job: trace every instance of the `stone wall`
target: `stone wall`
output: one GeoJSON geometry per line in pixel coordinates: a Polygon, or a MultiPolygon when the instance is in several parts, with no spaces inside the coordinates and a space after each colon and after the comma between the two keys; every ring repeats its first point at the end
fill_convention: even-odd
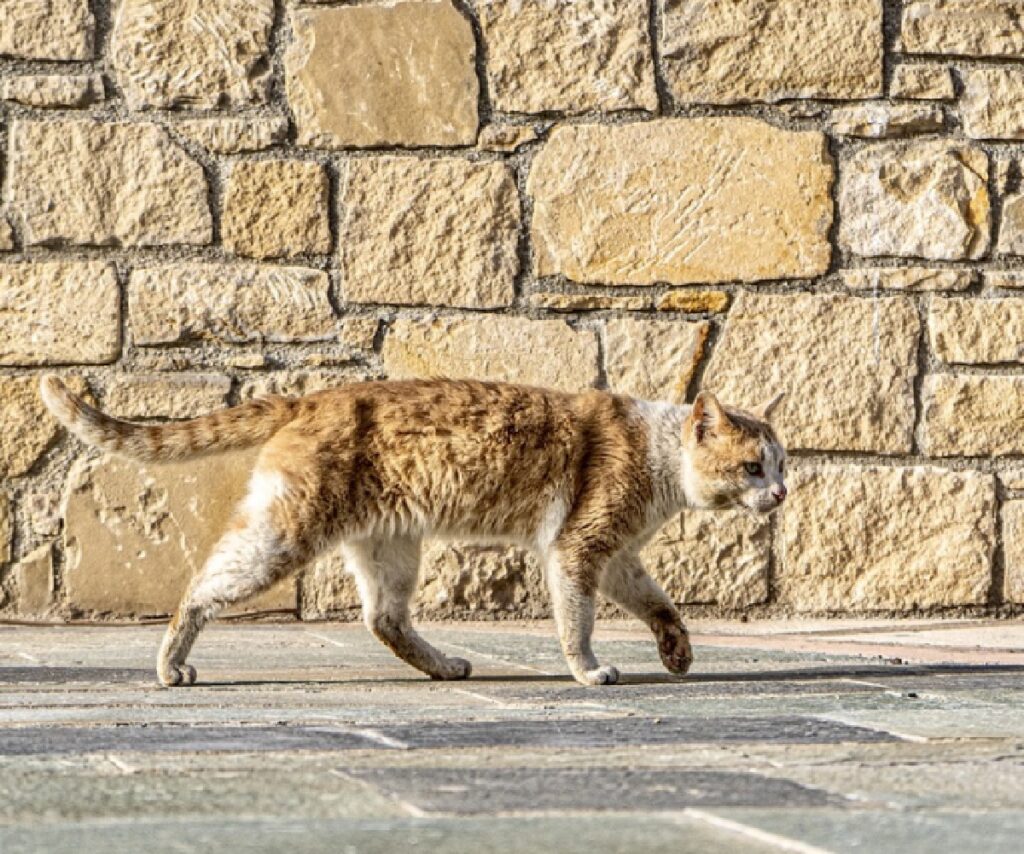
{"type": "MultiPolygon", "coordinates": [[[[252,453],[181,465],[149,466],[100,459],[60,433],[35,395],[39,373],[56,369],[113,412],[135,418],[182,419],[265,392],[301,393],[369,377],[449,374],[524,381],[575,390],[594,386],[650,397],[692,396],[702,384],[741,406],[787,391],[777,422],[792,451],[791,500],[772,520],[688,512],[668,525],[646,549],[649,566],[689,611],[736,614],[909,612],[1019,614],[1024,599],[1024,2],[1017,0],[406,0],[388,3],[267,0],[0,0],[0,618],[133,617],[168,613],[244,485],[252,453]]],[[[431,546],[419,606],[424,615],[538,616],[548,609],[536,563],[513,549],[431,546]]],[[[310,617],[355,615],[355,589],[330,556],[247,608],[310,617]]]]}

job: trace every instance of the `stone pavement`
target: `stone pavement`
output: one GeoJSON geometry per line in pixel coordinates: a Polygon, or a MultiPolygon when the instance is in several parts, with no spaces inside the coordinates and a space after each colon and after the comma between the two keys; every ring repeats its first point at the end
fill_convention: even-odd
{"type": "Polygon", "coordinates": [[[221,624],[206,631],[193,656],[201,684],[171,691],[157,687],[152,667],[162,627],[0,627],[0,852],[256,851],[439,852],[846,852],[1022,851],[1024,835],[1024,623],[966,621],[694,623],[698,657],[691,677],[679,682],[662,671],[651,639],[633,623],[604,622],[598,630],[598,655],[623,669],[624,685],[582,689],[568,679],[550,624],[431,624],[423,632],[444,650],[473,660],[474,678],[462,683],[433,683],[402,665],[356,624],[221,624]]]}

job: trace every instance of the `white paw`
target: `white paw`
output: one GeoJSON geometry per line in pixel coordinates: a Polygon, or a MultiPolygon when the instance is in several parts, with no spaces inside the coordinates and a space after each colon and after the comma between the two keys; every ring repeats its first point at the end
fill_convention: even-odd
{"type": "Polygon", "coordinates": [[[616,667],[609,665],[605,665],[576,675],[577,680],[582,684],[590,686],[597,685],[612,685],[617,683],[619,679],[619,672],[616,667]]]}
{"type": "Polygon", "coordinates": [[[460,680],[468,678],[472,671],[472,666],[470,662],[464,659],[455,657],[445,657],[446,664],[444,668],[436,674],[432,674],[432,678],[440,680],[460,680]]]}
{"type": "Polygon", "coordinates": [[[197,675],[195,668],[187,664],[177,665],[179,666],[170,665],[158,672],[158,677],[161,684],[166,687],[174,687],[179,686],[184,687],[193,685],[196,681],[197,675]]]}

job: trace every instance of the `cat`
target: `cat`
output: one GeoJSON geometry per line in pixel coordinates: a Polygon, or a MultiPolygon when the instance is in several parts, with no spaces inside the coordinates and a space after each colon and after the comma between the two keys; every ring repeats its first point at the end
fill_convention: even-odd
{"type": "Polygon", "coordinates": [[[59,421],[88,445],[139,460],[164,461],[192,458],[233,448],[262,445],[245,497],[202,570],[194,577],[170,623],[158,655],[157,677],[164,686],[193,685],[197,671],[185,661],[201,627],[224,607],[249,599],[339,542],[357,582],[367,628],[402,660],[437,680],[469,677],[470,662],[443,654],[413,630],[409,605],[416,583],[423,536],[510,542],[532,549],[541,557],[561,646],[573,677],[584,685],[614,684],[620,677],[616,667],[598,662],[591,645],[597,591],[649,625],[667,670],[684,675],[693,661],[688,633],[673,602],[644,569],[637,553],[654,532],[681,509],[742,507],[755,514],[772,512],[785,500],[785,452],[768,420],[781,395],[751,412],[723,406],[711,392],[701,392],[691,406],[645,401],[595,390],[575,394],[505,383],[439,379],[358,383],[298,398],[264,397],[182,423],[138,424],[109,417],[78,398],[54,375],[41,379],[42,399],[59,421]]]}

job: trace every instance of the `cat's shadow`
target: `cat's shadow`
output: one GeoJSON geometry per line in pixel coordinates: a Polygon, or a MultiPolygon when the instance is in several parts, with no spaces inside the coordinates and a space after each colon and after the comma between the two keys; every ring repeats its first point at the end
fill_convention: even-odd
{"type": "MultiPolygon", "coordinates": [[[[723,683],[759,683],[840,680],[855,678],[877,679],[955,675],[975,675],[1024,674],[1024,665],[898,665],[796,668],[761,671],[739,671],[715,673],[693,673],[681,678],[665,672],[622,673],[619,684],[595,689],[612,691],[635,686],[657,685],[678,686],[683,692],[688,685],[723,683]]],[[[203,681],[200,687],[248,687],[292,685],[325,686],[378,686],[389,685],[470,687],[474,684],[551,684],[591,691],[596,690],[578,685],[569,674],[482,674],[472,676],[469,680],[453,682],[435,682],[418,675],[371,678],[304,679],[298,678],[203,681]]]]}

